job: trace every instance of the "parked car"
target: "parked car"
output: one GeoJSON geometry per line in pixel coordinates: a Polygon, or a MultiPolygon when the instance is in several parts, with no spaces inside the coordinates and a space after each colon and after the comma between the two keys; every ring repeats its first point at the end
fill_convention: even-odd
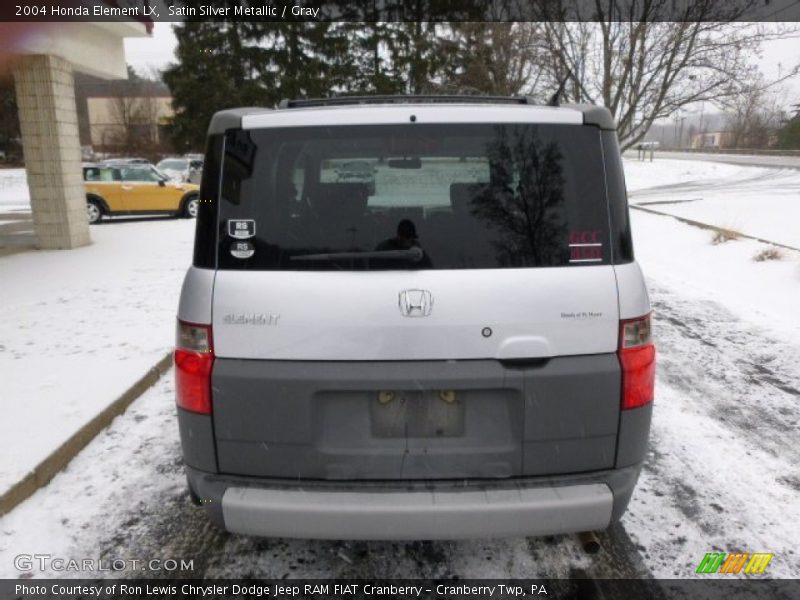
{"type": "Polygon", "coordinates": [[[168,158],[161,161],[156,165],[158,169],[166,174],[172,179],[177,181],[186,182],[199,183],[200,175],[202,171],[203,163],[202,159],[192,158],[168,158]]]}
{"type": "Polygon", "coordinates": [[[151,165],[132,164],[115,164],[83,165],[84,184],[86,189],[87,217],[90,223],[97,223],[105,216],[144,214],[173,214],[188,217],[196,217],[199,196],[198,186],[191,184],[178,184],[169,181],[167,177],[151,165]]]}
{"type": "Polygon", "coordinates": [[[588,105],[534,106],[524,98],[383,97],[282,102],[279,109],[234,109],[216,113],[210,124],[192,266],[186,275],[179,303],[175,354],[177,414],[190,493],[217,525],[235,533],[282,537],[382,539],[423,539],[556,534],[604,529],[623,516],[646,454],[654,391],[655,350],[651,336],[650,305],[641,270],[634,259],[622,164],[614,122],[607,109],[588,105]],[[371,196],[366,181],[337,181],[330,166],[355,159],[383,164],[371,196]]]}
{"type": "Polygon", "coordinates": [[[189,163],[189,167],[186,181],[191,183],[200,184],[201,180],[202,173],[203,167],[203,159],[191,159],[189,163]]]}

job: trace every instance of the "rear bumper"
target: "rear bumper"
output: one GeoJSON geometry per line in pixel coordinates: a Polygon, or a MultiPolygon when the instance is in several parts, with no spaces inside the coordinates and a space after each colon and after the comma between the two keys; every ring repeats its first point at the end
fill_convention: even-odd
{"type": "Polygon", "coordinates": [[[189,483],[216,524],[230,532],[261,536],[323,539],[404,540],[550,535],[604,529],[624,512],[639,473],[640,464],[622,469],[565,477],[462,482],[438,481],[401,482],[294,482],[214,475],[186,467],[189,483]]]}
{"type": "Polygon", "coordinates": [[[226,528],[232,532],[281,537],[380,539],[462,538],[494,536],[534,535],[605,528],[610,522],[613,501],[611,491],[601,483],[560,488],[522,488],[514,490],[442,492],[428,491],[406,492],[320,492],[311,494],[302,490],[287,490],[240,488],[228,488],[222,499],[222,509],[226,528]]]}

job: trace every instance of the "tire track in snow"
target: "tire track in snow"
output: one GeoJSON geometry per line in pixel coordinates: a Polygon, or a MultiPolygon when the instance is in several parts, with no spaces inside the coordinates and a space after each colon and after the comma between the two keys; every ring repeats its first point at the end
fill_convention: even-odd
{"type": "Polygon", "coordinates": [[[765,333],[755,330],[716,303],[686,300],[662,288],[651,285],[657,342],[660,353],[658,366],[659,374],[666,382],[697,399],[698,405],[705,407],[709,415],[733,428],[753,445],[775,456],[789,457],[796,464],[800,464],[800,445],[796,443],[797,429],[800,424],[800,371],[796,361],[800,348],[770,339],[765,333]]]}
{"type": "Polygon", "coordinates": [[[757,189],[759,185],[774,185],[779,183],[782,190],[791,190],[800,189],[800,183],[797,183],[797,170],[758,167],[755,173],[747,173],[743,176],[732,176],[713,179],[702,179],[631,189],[629,193],[630,199],[636,201],[645,198],[682,193],[721,191],[749,191],[757,189]]]}
{"type": "Polygon", "coordinates": [[[655,406],[649,453],[639,484],[623,522],[643,554],[646,565],[659,577],[691,577],[705,552],[775,552],[769,575],[776,577],[795,577],[797,558],[794,547],[800,531],[800,507],[796,469],[800,456],[796,442],[800,413],[800,375],[794,359],[800,348],[772,340],[768,334],[744,323],[716,303],[687,299],[650,281],[654,312],[654,330],[659,354],[655,406]]]}

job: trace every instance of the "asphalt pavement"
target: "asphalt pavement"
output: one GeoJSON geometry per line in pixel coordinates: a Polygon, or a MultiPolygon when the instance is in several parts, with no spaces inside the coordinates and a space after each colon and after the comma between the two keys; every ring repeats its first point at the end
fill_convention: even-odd
{"type": "Polygon", "coordinates": [[[6,211],[0,210],[0,256],[16,252],[33,246],[35,242],[32,217],[30,212],[14,211],[6,211]]]}

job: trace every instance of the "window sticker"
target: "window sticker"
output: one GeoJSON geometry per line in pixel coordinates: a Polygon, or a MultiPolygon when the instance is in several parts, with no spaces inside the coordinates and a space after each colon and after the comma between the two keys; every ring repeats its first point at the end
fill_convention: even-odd
{"type": "Polygon", "coordinates": [[[569,239],[570,258],[569,263],[581,263],[602,262],[603,258],[603,245],[600,241],[602,234],[602,230],[579,230],[570,232],[569,239]]]}
{"type": "Polygon", "coordinates": [[[233,257],[240,259],[246,259],[252,257],[256,251],[253,243],[249,241],[237,241],[232,244],[230,252],[233,257]]]}
{"type": "Polygon", "coordinates": [[[232,219],[228,221],[228,232],[229,236],[238,239],[248,239],[255,236],[255,220],[251,219],[246,219],[240,220],[232,219]]]}

